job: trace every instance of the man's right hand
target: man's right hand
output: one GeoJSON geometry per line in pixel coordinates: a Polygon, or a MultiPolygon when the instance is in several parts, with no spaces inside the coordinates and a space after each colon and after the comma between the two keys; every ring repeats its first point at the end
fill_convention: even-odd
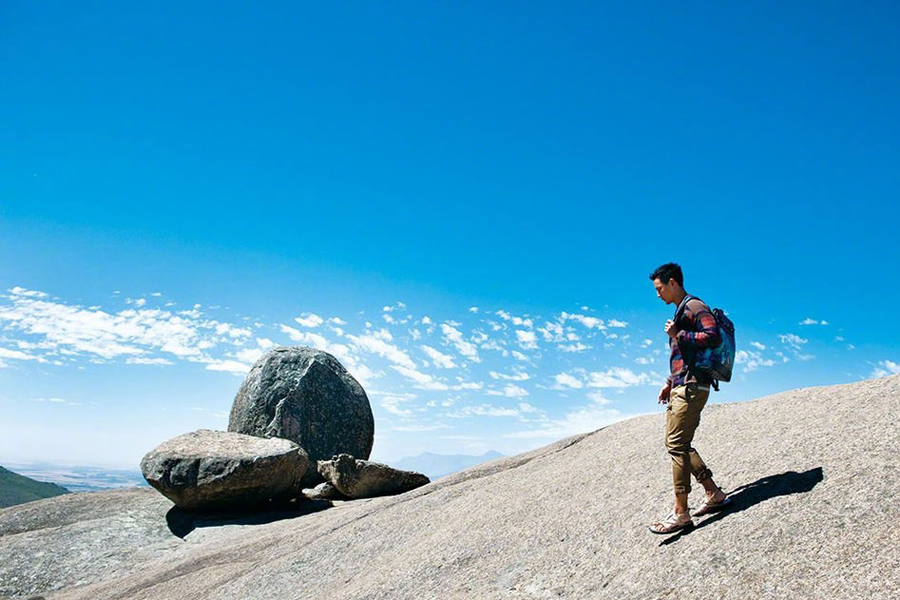
{"type": "Polygon", "coordinates": [[[659,393],[658,398],[658,403],[666,405],[668,402],[671,390],[671,385],[667,383],[666,385],[662,387],[659,393]]]}

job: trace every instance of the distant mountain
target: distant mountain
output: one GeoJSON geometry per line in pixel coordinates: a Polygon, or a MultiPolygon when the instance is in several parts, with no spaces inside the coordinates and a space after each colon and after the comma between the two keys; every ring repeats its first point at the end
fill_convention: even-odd
{"type": "Polygon", "coordinates": [[[67,489],[52,483],[40,482],[18,474],[0,466],[0,508],[12,506],[46,498],[57,496],[69,493],[67,489]]]}
{"type": "Polygon", "coordinates": [[[20,474],[41,482],[54,483],[72,492],[88,492],[135,487],[143,487],[148,485],[139,470],[115,469],[104,467],[61,465],[50,463],[32,463],[28,464],[12,463],[6,464],[20,474]]]}
{"type": "Polygon", "coordinates": [[[489,461],[506,456],[496,451],[490,451],[480,456],[462,455],[445,455],[430,453],[424,453],[414,457],[405,457],[401,459],[393,466],[399,469],[414,471],[425,474],[433,481],[437,479],[489,461]]]}

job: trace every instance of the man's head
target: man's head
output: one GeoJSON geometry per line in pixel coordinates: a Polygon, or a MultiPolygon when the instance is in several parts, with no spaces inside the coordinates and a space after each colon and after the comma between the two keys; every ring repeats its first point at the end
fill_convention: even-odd
{"type": "Polygon", "coordinates": [[[680,301],[684,297],[683,278],[681,267],[675,263],[667,263],[654,270],[650,277],[654,284],[658,297],[668,304],[680,301]]]}

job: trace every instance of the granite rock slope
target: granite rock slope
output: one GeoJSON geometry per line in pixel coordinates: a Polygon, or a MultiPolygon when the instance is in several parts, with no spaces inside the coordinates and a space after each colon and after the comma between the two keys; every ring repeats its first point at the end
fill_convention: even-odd
{"type": "Polygon", "coordinates": [[[900,597],[900,539],[896,525],[900,520],[900,375],[853,384],[796,390],[750,402],[708,405],[695,443],[723,486],[735,497],[733,510],[701,519],[694,530],[664,538],[647,532],[647,524],[670,509],[670,467],[662,441],[663,411],[452,475],[402,495],[337,503],[327,510],[258,525],[237,519],[185,529],[182,540],[165,527],[165,500],[150,490],[69,495],[0,511],[0,595],[42,594],[51,599],[302,599],[326,596],[339,600],[413,599],[652,598],[831,598],[890,599],[900,597]],[[41,551],[55,559],[33,558],[41,551]]]}

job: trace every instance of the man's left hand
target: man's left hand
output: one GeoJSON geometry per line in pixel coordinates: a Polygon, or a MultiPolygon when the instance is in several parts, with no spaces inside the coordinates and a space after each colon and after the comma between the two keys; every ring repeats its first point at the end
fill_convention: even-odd
{"type": "Polygon", "coordinates": [[[666,321],[665,331],[670,338],[675,338],[677,334],[677,329],[674,321],[670,319],[670,320],[666,321]]]}

